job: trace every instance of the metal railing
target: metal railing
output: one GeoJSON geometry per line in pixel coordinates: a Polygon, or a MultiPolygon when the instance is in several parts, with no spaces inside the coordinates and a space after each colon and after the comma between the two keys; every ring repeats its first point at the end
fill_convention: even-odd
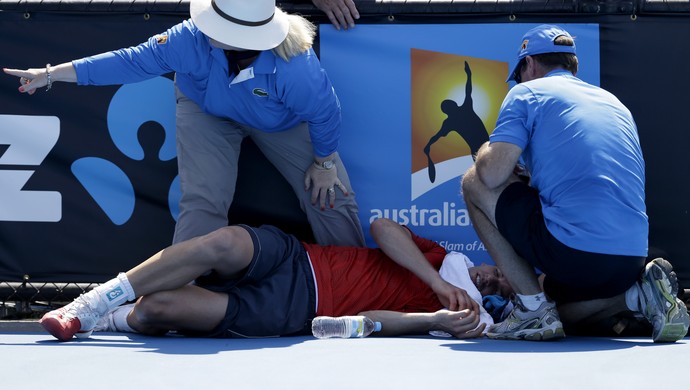
{"type": "Polygon", "coordinates": [[[43,282],[32,282],[27,281],[19,283],[11,282],[0,282],[0,320],[13,320],[34,318],[49,310],[60,307],[67,303],[71,302],[74,298],[98,285],[97,283],[65,283],[43,282]]]}
{"type": "MultiPolygon", "coordinates": [[[[568,13],[623,14],[686,13],[690,12],[690,0],[475,0],[429,0],[425,1],[393,0],[354,0],[361,15],[402,14],[422,14],[426,16],[436,14],[472,14],[481,13],[485,14],[496,13],[504,14],[535,13],[568,13]]],[[[101,13],[106,12],[168,14],[188,14],[190,0],[86,0],[82,1],[66,0],[0,0],[0,11],[27,12],[73,12],[101,13]]],[[[277,1],[278,6],[288,12],[296,12],[305,15],[320,15],[321,13],[311,1],[303,0],[277,1]]]]}

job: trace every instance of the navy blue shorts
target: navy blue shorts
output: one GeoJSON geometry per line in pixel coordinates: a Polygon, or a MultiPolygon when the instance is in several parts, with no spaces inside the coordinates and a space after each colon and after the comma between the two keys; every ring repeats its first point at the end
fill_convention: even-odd
{"type": "Polygon", "coordinates": [[[207,337],[265,337],[302,334],[309,334],[311,330],[311,321],[314,317],[316,299],[313,273],[304,246],[293,236],[285,233],[275,227],[266,225],[256,228],[238,225],[246,229],[252,238],[255,250],[254,256],[246,272],[241,278],[233,280],[221,279],[214,273],[197,278],[196,285],[212,291],[226,293],[229,298],[225,318],[215,329],[205,334],[186,334],[207,337]]]}
{"type": "Polygon", "coordinates": [[[638,278],[643,269],[645,261],[644,257],[602,254],[583,251],[568,247],[551,235],[546,226],[539,197],[537,190],[520,181],[508,186],[500,195],[496,207],[496,222],[498,229],[521,257],[546,274],[544,284],[545,294],[558,303],[565,303],[612,297],[625,292],[638,278]]]}

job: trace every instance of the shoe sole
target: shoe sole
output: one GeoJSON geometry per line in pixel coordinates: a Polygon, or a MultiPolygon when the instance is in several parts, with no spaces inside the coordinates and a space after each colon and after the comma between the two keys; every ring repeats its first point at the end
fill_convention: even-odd
{"type": "Polygon", "coordinates": [[[561,339],[565,337],[565,334],[562,325],[553,328],[543,329],[528,329],[522,330],[512,333],[486,333],[488,338],[500,340],[517,340],[540,341],[548,341],[561,339]]]}
{"type": "Polygon", "coordinates": [[[650,271],[652,278],[646,278],[646,281],[656,287],[657,291],[661,293],[661,297],[657,294],[652,294],[656,302],[657,306],[665,308],[663,315],[656,314],[652,320],[653,330],[652,338],[655,343],[674,342],[686,337],[690,323],[690,317],[684,303],[676,297],[678,289],[677,277],[671,265],[668,261],[659,258],[651,261],[650,271]]]}
{"type": "Polygon", "coordinates": [[[88,338],[92,335],[93,331],[94,330],[89,330],[91,331],[80,331],[74,334],[75,337],[79,339],[84,339],[88,338]]]}
{"type": "Polygon", "coordinates": [[[39,320],[39,324],[49,333],[56,338],[61,341],[68,341],[72,339],[76,332],[68,328],[64,327],[62,322],[56,318],[51,317],[39,320]]]}

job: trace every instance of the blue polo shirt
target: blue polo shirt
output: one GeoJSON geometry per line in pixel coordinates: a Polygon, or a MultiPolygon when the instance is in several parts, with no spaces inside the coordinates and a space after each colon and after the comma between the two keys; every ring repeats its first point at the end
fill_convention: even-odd
{"type": "Polygon", "coordinates": [[[266,132],[278,132],[292,128],[302,122],[308,122],[314,152],[317,156],[324,157],[336,151],[340,136],[341,115],[340,104],[333,88],[314,51],[310,49],[286,62],[271,51],[263,51],[252,64],[237,75],[229,75],[227,61],[222,49],[211,46],[208,38],[190,20],[186,20],[142,44],[73,61],[79,85],[108,85],[134,83],[171,72],[176,72],[177,85],[182,92],[209,114],[230,119],[266,132]]]}
{"type": "Polygon", "coordinates": [[[648,222],[645,203],[645,167],[635,123],[629,110],[612,94],[596,86],[584,82],[564,70],[556,70],[541,78],[516,85],[508,93],[502,105],[496,127],[490,138],[490,142],[505,142],[517,145],[523,150],[522,157],[531,174],[531,184],[538,190],[547,227],[556,238],[567,246],[589,252],[619,255],[646,256],[648,247],[648,222]]]}

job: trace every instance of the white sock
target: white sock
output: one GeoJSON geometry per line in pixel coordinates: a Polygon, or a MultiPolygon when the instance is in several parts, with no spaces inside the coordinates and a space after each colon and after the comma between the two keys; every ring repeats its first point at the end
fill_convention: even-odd
{"type": "Polygon", "coordinates": [[[540,307],[543,302],[547,301],[545,294],[543,292],[533,295],[525,295],[517,294],[517,295],[524,307],[531,311],[536,311],[540,307]]]}
{"type": "Polygon", "coordinates": [[[128,316],[131,312],[135,304],[127,304],[117,308],[112,312],[112,316],[113,324],[116,330],[120,332],[127,332],[136,333],[136,331],[128,324],[127,319],[128,316]]]}
{"type": "Polygon", "coordinates": [[[641,297],[639,284],[636,281],[625,293],[625,297],[626,305],[628,309],[634,312],[642,312],[641,297]]]}
{"type": "Polygon", "coordinates": [[[120,273],[116,278],[112,279],[104,284],[97,287],[92,291],[98,296],[100,301],[96,310],[102,315],[128,301],[134,300],[136,297],[125,273],[120,273]]]}

